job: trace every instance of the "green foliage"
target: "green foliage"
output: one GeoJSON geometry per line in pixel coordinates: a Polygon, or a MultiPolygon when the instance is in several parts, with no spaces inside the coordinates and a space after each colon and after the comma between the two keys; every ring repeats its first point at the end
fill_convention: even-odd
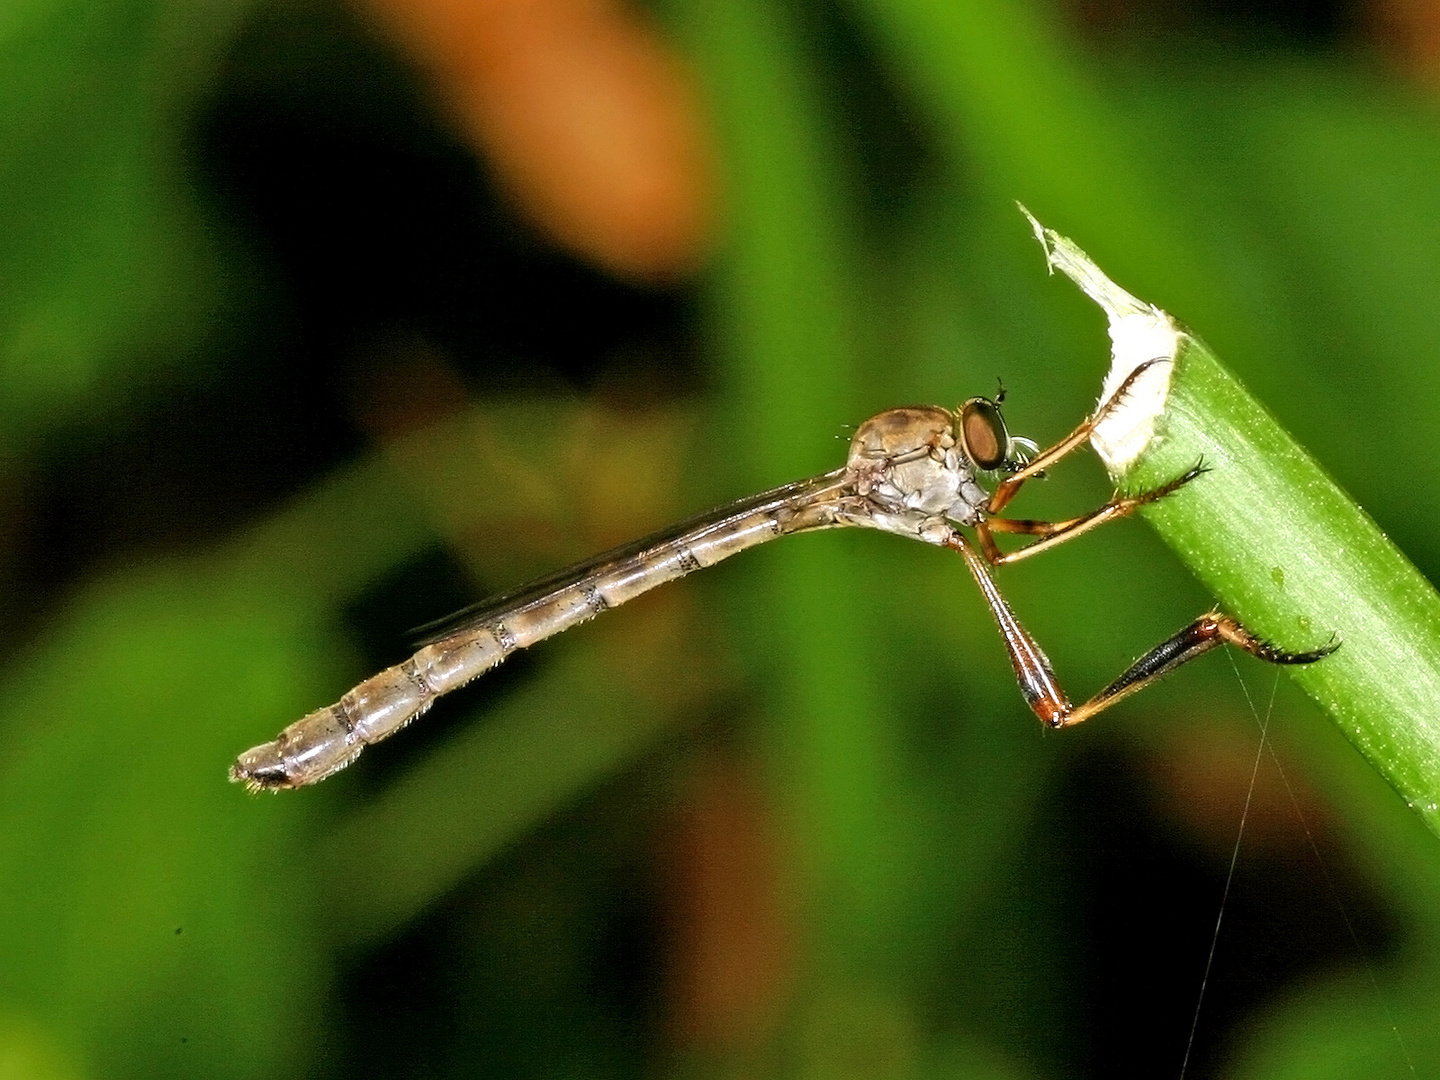
{"type": "MultiPolygon", "coordinates": [[[[318,1070],[335,1047],[340,975],[482,876],[481,896],[449,908],[430,944],[457,964],[441,995],[476,1034],[442,1062],[453,1073],[624,1075],[637,1071],[635,1019],[593,993],[596,928],[613,908],[670,773],[683,774],[696,721],[720,711],[766,773],[793,865],[798,974],[758,1073],[830,1077],[861,1061],[871,1076],[1079,1075],[1098,1014],[1073,934],[1096,910],[1068,892],[1085,829],[1064,792],[1083,768],[1169,761],[1177,744],[1218,732],[1253,747],[1251,719],[1232,667],[1214,657],[1077,732],[1044,739],[1020,702],[984,611],[955,560],[881,536],[813,535],[748,555],[696,585],[720,644],[702,666],[721,683],[657,701],[636,683],[683,683],[693,655],[656,678],[626,681],[639,649],[595,653],[621,612],[539,651],[531,678],[365,803],[345,776],[316,790],[252,800],[222,781],[227,759],[360,676],[338,612],[368,584],[456,527],[475,492],[377,459],[323,481],[219,552],[126,564],[83,589],[5,666],[0,697],[0,1076],[285,1076],[318,1070]]],[[[1198,47],[1096,57],[1031,5],[993,0],[854,0],[846,7],[710,0],[665,7],[673,32],[699,71],[720,143],[727,227],[704,318],[716,365],[703,440],[683,450],[690,508],[834,466],[844,426],[885,405],[987,394],[1003,372],[1012,427],[1041,441],[1061,435],[1092,405],[1106,361],[1101,317],[1045,273],[1014,198],[1083,245],[1124,285],[1194,326],[1428,576],[1440,565],[1440,355],[1433,308],[1440,132],[1434,112],[1356,62],[1263,52],[1218,57],[1198,47]],[[885,108],[866,112],[855,86],[881,93],[885,108]]],[[[235,12],[193,5],[33,3],[1,14],[0,211],[0,439],[12,445],[170,390],[153,376],[213,330],[213,306],[244,260],[205,236],[174,161],[179,132],[220,55],[235,12]]],[[[1391,1076],[1437,1069],[1440,862],[1433,836],[1311,705],[1281,688],[1270,729],[1302,795],[1395,923],[1394,948],[1361,976],[1329,966],[1297,973],[1232,1029],[1233,1076],[1391,1076]]],[[[1228,591],[1302,586],[1288,541],[1322,526],[1284,511],[1261,580],[1196,582],[1140,524],[1116,526],[1005,574],[1001,582],[1078,697],[1228,591]]],[[[1413,579],[1389,578],[1369,597],[1363,622],[1315,607],[1309,631],[1345,630],[1344,663],[1414,647],[1385,627],[1413,579]]],[[[1026,494],[1025,514],[1059,515],[1105,497],[1099,470],[1079,462],[1026,494]]],[[[1415,801],[1439,784],[1430,758],[1396,742],[1387,774],[1415,801]]],[[[499,466],[459,438],[438,440],[436,474],[493,477],[499,466]]],[[[1178,1065],[1190,1014],[1160,1059],[1136,1060],[1145,1075],[1178,1065]]],[[[1261,624],[1287,645],[1307,627],[1261,624]]],[[[1239,660],[1244,680],[1267,687],[1269,673],[1239,660]]],[[[1227,521],[1244,505],[1202,505],[1227,521]]]]}
{"type": "Polygon", "coordinates": [[[1324,664],[1292,673],[1434,830],[1440,832],[1436,779],[1440,774],[1440,733],[1429,705],[1440,696],[1440,599],[1427,581],[1222,367],[1203,344],[1187,338],[1179,356],[1161,438],[1125,480],[1126,488],[1143,489],[1204,460],[1214,475],[1145,514],[1229,611],[1238,612],[1255,631],[1296,651],[1318,647],[1329,634],[1345,645],[1324,664]]]}
{"type": "Polygon", "coordinates": [[[220,266],[184,174],[180,137],[198,92],[209,77],[243,5],[234,3],[168,5],[130,0],[90,3],[67,0],[38,0],[7,5],[0,19],[0,251],[0,371],[0,437],[7,445],[83,411],[102,410],[183,367],[226,294],[225,277],[241,278],[238,265],[220,266]]]}

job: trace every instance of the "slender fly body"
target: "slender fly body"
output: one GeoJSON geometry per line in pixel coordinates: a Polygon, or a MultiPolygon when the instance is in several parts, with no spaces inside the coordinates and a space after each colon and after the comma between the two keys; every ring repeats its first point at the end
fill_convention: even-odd
{"type": "Polygon", "coordinates": [[[1147,368],[1166,359],[1139,365],[1102,405],[1062,440],[1043,450],[1009,433],[1001,413],[1002,392],[993,399],[973,397],[954,410],[936,406],[903,407],[880,412],[857,428],[844,467],[707,512],[628,547],[605,554],[463,613],[407,660],[360,683],[334,704],[309,714],[284,729],[276,739],[240,754],[229,774],[255,790],[284,790],[318,782],[351,763],[364,749],[407,725],[443,695],[489,670],[511,653],[543,640],[661,585],[782,535],[819,529],[850,526],[876,529],[955,551],[964,559],[999,627],[1026,704],[1050,727],[1067,727],[1081,722],[1226,641],[1271,664],[1305,664],[1319,660],[1338,647],[1332,643],[1304,652],[1286,652],[1257,638],[1231,616],[1209,611],[1148,652],[1096,695],[1077,706],[1068,699],[1041,647],[1018,620],[995,582],[990,569],[1030,557],[1173,493],[1206,471],[1201,463],[1156,489],[1126,497],[1117,495],[1090,513],[1057,522],[1014,518],[1003,513],[1023,486],[1084,443],[1147,368]],[[1029,542],[1006,553],[996,543],[996,534],[1024,535],[1029,542]]]}

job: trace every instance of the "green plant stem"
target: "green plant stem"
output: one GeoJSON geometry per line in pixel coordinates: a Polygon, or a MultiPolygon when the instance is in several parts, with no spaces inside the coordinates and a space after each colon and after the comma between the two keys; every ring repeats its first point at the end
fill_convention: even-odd
{"type": "Polygon", "coordinates": [[[1282,649],[1301,653],[1338,639],[1340,650],[1316,663],[1291,669],[1298,683],[1333,717],[1347,737],[1439,835],[1440,822],[1440,599],[1433,587],[1362,511],[1198,339],[1167,314],[1117,286],[1074,242],[1041,225],[1023,206],[1050,265],[1072,279],[1108,315],[1114,362],[1101,399],[1126,386],[1125,396],[1096,426],[1090,438],[1122,492],[1135,493],[1160,487],[1202,462],[1208,470],[1182,489],[1141,511],[1227,610],[1282,649]]]}
{"type": "Polygon", "coordinates": [[[1198,339],[1183,334],[1157,438],[1118,482],[1129,492],[1159,485],[1203,459],[1210,471],[1177,493],[1144,511],[1144,516],[1218,599],[1219,605],[1286,650],[1310,650],[1336,634],[1343,647],[1320,663],[1291,669],[1294,679],[1327,711],[1352,742],[1438,834],[1440,833],[1440,595],[1362,511],[1198,339]]]}

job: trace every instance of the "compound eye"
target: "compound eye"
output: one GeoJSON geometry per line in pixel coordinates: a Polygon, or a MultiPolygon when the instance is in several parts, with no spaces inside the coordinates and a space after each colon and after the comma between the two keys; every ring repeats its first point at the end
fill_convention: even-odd
{"type": "Polygon", "coordinates": [[[1006,462],[1010,447],[1010,439],[998,406],[988,399],[976,397],[969,400],[962,405],[960,412],[960,435],[963,448],[973,464],[981,470],[992,471],[1001,468],[1006,462]]]}

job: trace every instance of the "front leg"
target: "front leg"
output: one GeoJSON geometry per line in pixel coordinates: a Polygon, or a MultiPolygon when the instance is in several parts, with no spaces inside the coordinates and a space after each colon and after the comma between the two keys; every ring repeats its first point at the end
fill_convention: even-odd
{"type": "Polygon", "coordinates": [[[1172,362],[1169,357],[1156,357],[1137,366],[1106,401],[1062,440],[1040,452],[1020,469],[1000,482],[986,506],[987,515],[998,515],[1016,495],[1027,480],[1035,477],[1073,451],[1087,440],[1097,424],[1120,404],[1142,374],[1155,364],[1172,362]]]}

